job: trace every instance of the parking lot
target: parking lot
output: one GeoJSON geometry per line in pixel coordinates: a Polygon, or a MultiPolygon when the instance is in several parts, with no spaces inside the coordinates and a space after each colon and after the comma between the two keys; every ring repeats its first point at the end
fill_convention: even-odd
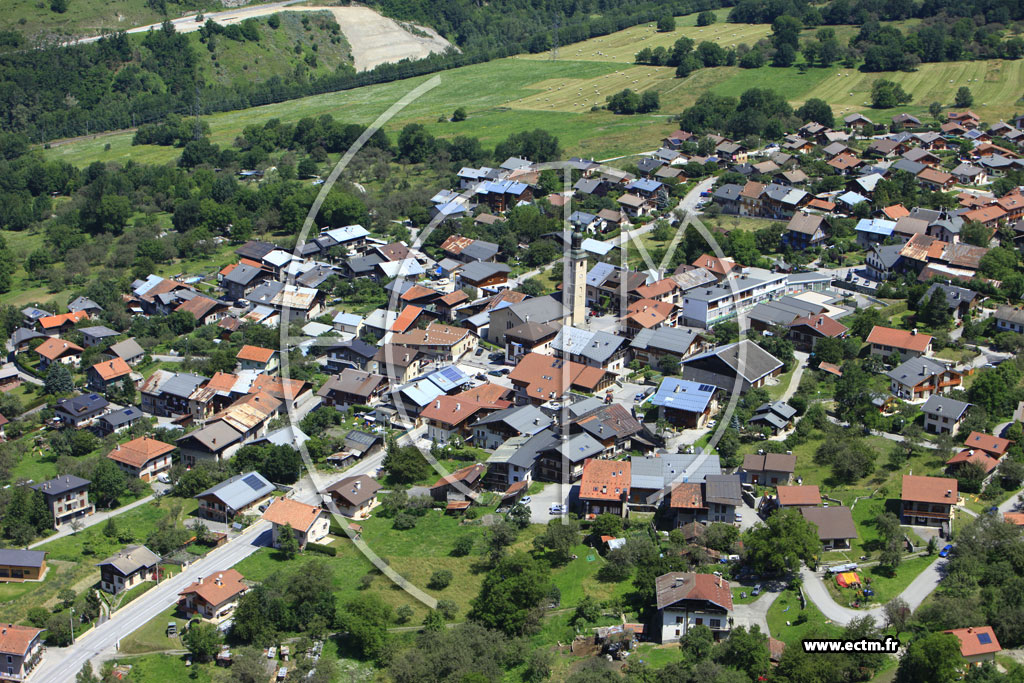
{"type": "Polygon", "coordinates": [[[554,483],[548,483],[540,493],[532,495],[528,505],[531,511],[531,519],[532,523],[546,524],[551,519],[559,516],[550,514],[550,505],[559,503],[564,509],[569,504],[569,500],[573,486],[554,483]]]}

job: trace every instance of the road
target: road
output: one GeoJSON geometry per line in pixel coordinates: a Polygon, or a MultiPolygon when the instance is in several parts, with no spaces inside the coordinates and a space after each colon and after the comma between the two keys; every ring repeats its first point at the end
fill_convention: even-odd
{"type": "MultiPolygon", "coordinates": [[[[833,600],[820,575],[804,567],[801,572],[806,597],[829,619],[844,626],[855,619],[870,614],[880,626],[886,622],[882,605],[864,610],[859,610],[841,606],[833,600]]],[[[945,558],[937,558],[934,562],[922,571],[899,596],[904,600],[913,612],[937,586],[942,576],[942,571],[945,564],[945,558]]]]}
{"type": "Polygon", "coordinates": [[[809,353],[798,351],[794,351],[796,366],[795,370],[786,389],[782,395],[780,400],[786,402],[790,400],[798,389],[803,373],[809,359],[809,353]]]}
{"type": "MultiPolygon", "coordinates": [[[[717,178],[713,176],[701,181],[682,198],[673,212],[692,213],[696,212],[697,204],[700,200],[702,192],[709,191],[717,178]]],[[[621,247],[625,243],[655,229],[657,221],[652,221],[640,227],[622,233],[611,241],[613,245],[621,247]]]]}

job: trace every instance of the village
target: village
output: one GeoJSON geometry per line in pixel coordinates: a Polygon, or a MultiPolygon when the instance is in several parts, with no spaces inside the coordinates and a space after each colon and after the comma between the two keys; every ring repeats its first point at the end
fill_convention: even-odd
{"type": "MultiPolygon", "coordinates": [[[[987,517],[1024,527],[1017,497],[1024,482],[1020,351],[1024,346],[1024,314],[1016,251],[1024,234],[1024,190],[1006,183],[1024,168],[1024,117],[987,126],[966,110],[935,127],[905,113],[877,122],[850,114],[836,130],[811,121],[779,143],[756,149],[724,137],[669,130],[657,152],[611,166],[582,158],[543,164],[513,156],[496,167],[465,167],[430,200],[430,223],[405,241],[390,241],[359,224],[318,228],[289,250],[269,241],[247,240],[212,272],[138,277],[119,295],[131,318],[119,327],[98,302],[81,295],[60,311],[28,306],[9,340],[0,382],[4,391],[56,396],[19,415],[2,415],[0,435],[19,448],[0,557],[0,585],[14,615],[0,635],[5,680],[68,680],[98,651],[110,662],[138,628],[199,660],[229,666],[240,601],[270,574],[260,563],[319,555],[329,564],[361,544],[389,558],[391,571],[413,571],[395,543],[376,551],[373,540],[445,530],[422,542],[448,546],[455,531],[520,520],[536,534],[563,524],[575,530],[566,562],[615,567],[638,529],[686,567],[650,577],[650,604],[606,608],[605,622],[576,630],[620,659],[678,642],[699,625],[723,643],[735,632],[764,634],[765,658],[776,664],[804,633],[777,610],[810,610],[834,629],[866,615],[899,633],[890,604],[912,611],[933,598],[963,526],[987,517]],[[517,242],[515,252],[480,236],[500,234],[524,205],[558,218],[563,228],[543,237],[557,247],[548,260],[529,267],[519,258],[537,245],[517,242]],[[181,634],[212,623],[216,648],[181,634]],[[339,286],[376,293],[365,302],[337,294],[339,286]],[[552,190],[546,173],[571,182],[552,190]]],[[[969,623],[955,629],[962,669],[1004,661],[994,623],[969,623]]],[[[266,650],[269,676],[292,680],[284,640],[266,650]]],[[[301,656],[307,671],[315,671],[323,634],[301,656]]]]}

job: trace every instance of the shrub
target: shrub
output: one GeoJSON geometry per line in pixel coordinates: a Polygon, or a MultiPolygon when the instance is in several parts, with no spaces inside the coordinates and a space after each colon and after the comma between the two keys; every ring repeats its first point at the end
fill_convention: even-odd
{"type": "Polygon", "coordinates": [[[337,548],[331,546],[309,542],[306,546],[306,550],[311,552],[318,553],[330,556],[337,556],[337,548]]]}
{"type": "Polygon", "coordinates": [[[444,569],[434,570],[429,579],[428,587],[432,589],[439,590],[446,588],[451,582],[453,578],[453,574],[450,570],[444,569]]]}

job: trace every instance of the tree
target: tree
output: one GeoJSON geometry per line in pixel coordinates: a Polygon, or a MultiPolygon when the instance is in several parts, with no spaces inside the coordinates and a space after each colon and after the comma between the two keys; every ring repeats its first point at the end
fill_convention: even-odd
{"type": "Polygon", "coordinates": [[[710,657],[714,646],[714,635],[707,626],[700,624],[689,628],[680,638],[680,646],[684,654],[685,660],[691,665],[710,657]]]}
{"type": "Polygon", "coordinates": [[[74,590],[65,587],[58,592],[58,598],[61,602],[63,609],[69,609],[74,603],[77,596],[74,590]]]}
{"type": "Polygon", "coordinates": [[[110,508],[117,507],[118,497],[127,491],[127,480],[123,472],[113,460],[102,458],[93,471],[91,478],[90,493],[99,506],[110,508]]]}
{"type": "Polygon", "coordinates": [[[489,628],[501,631],[511,636],[521,635],[533,630],[538,623],[540,603],[550,591],[551,582],[549,568],[545,563],[520,552],[502,559],[484,578],[480,592],[471,602],[471,610],[467,618],[489,628]]]}
{"type": "Polygon", "coordinates": [[[708,26],[716,22],[717,18],[714,12],[707,10],[699,13],[697,17],[696,23],[698,27],[708,26]]]}
{"type": "Polygon", "coordinates": [[[463,557],[469,555],[472,551],[474,544],[474,538],[469,535],[463,535],[458,538],[453,546],[452,555],[458,557],[463,557]]]}
{"type": "Polygon", "coordinates": [[[937,120],[941,121],[942,119],[941,115],[943,110],[943,107],[941,103],[936,101],[937,102],[932,102],[929,106],[929,112],[932,117],[937,120]]]}
{"type": "Polygon", "coordinates": [[[506,521],[503,520],[490,526],[487,531],[487,540],[490,559],[493,564],[497,564],[504,554],[505,550],[515,542],[518,534],[516,528],[506,521]]]}
{"type": "Polygon", "coordinates": [[[640,110],[641,103],[641,99],[639,94],[628,88],[608,97],[608,101],[607,108],[612,112],[618,114],[633,114],[640,110]]]}
{"type": "Polygon", "coordinates": [[[585,593],[577,606],[571,621],[572,625],[576,628],[579,629],[589,623],[595,622],[600,618],[601,614],[600,604],[595,599],[585,593]]]}
{"type": "Polygon", "coordinates": [[[91,661],[86,661],[86,662],[76,676],[75,683],[100,683],[100,679],[97,678],[92,667],[91,661]]]}
{"type": "Polygon", "coordinates": [[[959,640],[953,634],[937,632],[924,635],[910,642],[899,664],[896,677],[897,683],[949,683],[957,679],[959,669],[962,663],[959,640]]]}
{"type": "Polygon", "coordinates": [[[62,613],[60,614],[54,614],[47,623],[46,628],[46,642],[51,645],[59,647],[63,647],[72,644],[71,620],[68,614],[62,613]]]}
{"type": "Polygon", "coordinates": [[[819,98],[811,98],[794,112],[803,122],[816,122],[830,128],[834,126],[834,117],[831,109],[825,101],[819,98]]]}
{"type": "Polygon", "coordinates": [[[204,621],[195,621],[182,637],[182,641],[186,648],[200,661],[208,661],[219,651],[221,636],[219,629],[212,623],[204,621]]]}
{"type": "Polygon", "coordinates": [[[466,120],[467,116],[466,110],[462,107],[457,107],[453,113],[451,121],[456,122],[460,122],[466,120]]]}
{"type": "Polygon", "coordinates": [[[880,79],[873,82],[871,98],[873,107],[878,108],[891,108],[911,101],[911,96],[903,90],[901,85],[892,81],[884,79],[880,79]]]}
{"type": "Polygon", "coordinates": [[[911,611],[908,604],[902,598],[897,596],[884,605],[883,610],[887,627],[895,629],[897,636],[905,629],[911,615],[911,611]]]}
{"type": "Polygon", "coordinates": [[[837,379],[835,389],[835,397],[837,413],[840,418],[853,423],[863,416],[870,405],[871,397],[871,381],[869,375],[856,360],[848,360],[841,365],[842,376],[837,379]]]}
{"type": "Polygon", "coordinates": [[[759,625],[752,625],[749,630],[745,627],[741,626],[735,628],[731,631],[729,639],[716,645],[712,656],[715,661],[721,664],[726,663],[730,666],[745,672],[752,680],[758,680],[767,675],[771,667],[767,634],[761,633],[759,625]]]}
{"type": "Polygon", "coordinates": [[[295,532],[290,523],[287,523],[278,529],[277,547],[287,559],[292,559],[300,552],[299,542],[296,536],[295,532]]]}
{"type": "Polygon", "coordinates": [[[350,636],[357,650],[365,658],[380,662],[387,654],[389,637],[387,629],[393,618],[393,611],[376,593],[364,593],[348,601],[337,616],[342,627],[350,636]]]}
{"type": "Polygon", "coordinates": [[[796,509],[783,509],[775,512],[763,523],[758,523],[744,534],[744,543],[746,551],[746,563],[759,573],[773,573],[785,571],[796,571],[801,561],[809,562],[820,552],[821,546],[816,527],[813,523],[809,522],[796,509]]]}
{"type": "Polygon", "coordinates": [[[591,533],[595,536],[610,536],[617,537],[622,531],[623,526],[621,516],[609,513],[602,513],[597,516],[591,526],[591,533]]]}
{"type": "Polygon", "coordinates": [[[966,108],[972,106],[974,101],[973,95],[969,87],[965,86],[961,86],[956,92],[954,104],[959,108],[966,108]]]}
{"type": "Polygon", "coordinates": [[[739,529],[731,524],[719,522],[713,522],[705,528],[703,539],[703,544],[707,547],[723,553],[728,553],[732,551],[734,545],[739,539],[739,529]]]}
{"type": "Polygon", "coordinates": [[[438,609],[430,609],[427,613],[422,623],[425,632],[439,632],[444,630],[445,626],[445,621],[444,616],[438,609]]]}
{"type": "Polygon", "coordinates": [[[529,507],[521,503],[516,503],[508,513],[507,518],[512,525],[519,529],[525,529],[530,525],[532,512],[529,507]]]}
{"type": "Polygon", "coordinates": [[[671,15],[664,15],[657,20],[657,32],[673,32],[676,28],[675,18],[671,15]]]}
{"type": "Polygon", "coordinates": [[[62,363],[52,363],[48,369],[44,381],[43,389],[45,393],[55,395],[67,394],[74,390],[74,385],[72,376],[67,366],[62,363]]]}
{"type": "Polygon", "coordinates": [[[539,550],[546,549],[553,564],[562,565],[568,563],[572,555],[572,550],[579,540],[578,524],[574,521],[557,518],[549,521],[544,533],[534,539],[534,547],[539,550]]]}
{"type": "Polygon", "coordinates": [[[428,587],[435,590],[440,590],[446,588],[451,582],[453,578],[453,573],[447,569],[439,569],[434,571],[431,575],[428,583],[428,587]]]}
{"type": "Polygon", "coordinates": [[[658,92],[654,90],[648,90],[641,93],[640,103],[638,109],[638,113],[647,113],[657,111],[660,107],[660,100],[658,92]]]}
{"type": "Polygon", "coordinates": [[[436,139],[426,129],[422,124],[409,123],[400,131],[398,138],[398,147],[399,155],[412,163],[420,163],[430,158],[435,152],[437,146],[436,139]]]}
{"type": "Polygon", "coordinates": [[[419,449],[412,445],[399,446],[392,436],[388,442],[386,455],[382,464],[387,471],[388,478],[398,483],[408,484],[423,478],[430,472],[430,466],[419,449]]]}

